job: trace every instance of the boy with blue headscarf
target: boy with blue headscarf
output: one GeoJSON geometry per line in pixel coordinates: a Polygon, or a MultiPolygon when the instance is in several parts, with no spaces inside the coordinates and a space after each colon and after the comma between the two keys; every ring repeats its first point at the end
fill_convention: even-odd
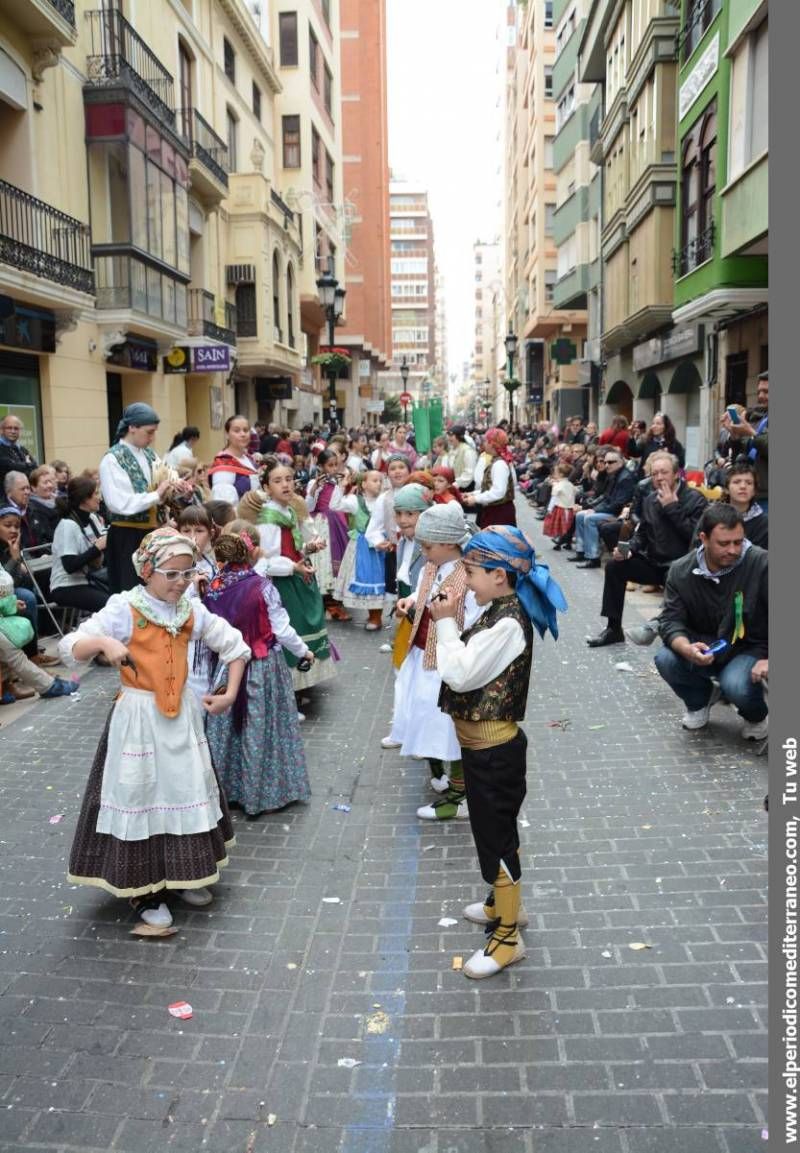
{"type": "Polygon", "coordinates": [[[477,979],[489,977],[525,957],[525,946],[518,926],[528,924],[520,899],[521,872],[517,819],[526,791],[526,736],[517,723],[524,718],[531,669],[533,630],[558,638],[557,611],[566,611],[566,602],[559,586],[551,579],[547,565],[536,563],[533,545],[518,527],[495,524],[476,534],[462,550],[467,586],[487,610],[461,635],[455,619],[456,601],[449,593],[430,605],[430,615],[437,623],[437,669],[443,680],[438,707],[452,717],[461,748],[469,814],[482,875],[492,888],[484,903],[469,905],[464,911],[465,918],[485,925],[489,942],[469,959],[463,970],[466,976],[477,979]]]}

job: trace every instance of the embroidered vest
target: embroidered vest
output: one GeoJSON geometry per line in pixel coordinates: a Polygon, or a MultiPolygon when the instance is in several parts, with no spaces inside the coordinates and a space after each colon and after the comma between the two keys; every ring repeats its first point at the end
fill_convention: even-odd
{"type": "MultiPolygon", "coordinates": [[[[436,668],[436,623],[430,619],[427,603],[438,569],[435,564],[428,562],[425,567],[417,598],[415,615],[408,642],[408,650],[414,647],[416,636],[425,618],[427,630],[423,668],[429,670],[436,668]]],[[[459,629],[463,628],[464,618],[464,601],[467,589],[466,582],[466,572],[462,562],[458,561],[452,571],[440,586],[440,590],[453,588],[458,598],[457,619],[459,629]]]]}
{"type": "MultiPolygon", "coordinates": [[[[146,477],[136,457],[125,444],[118,442],[110,447],[109,452],[126,474],[131,484],[134,493],[140,494],[152,491],[150,482],[146,477]]],[[[155,505],[139,514],[121,514],[111,513],[111,523],[115,524],[155,528],[159,523],[159,507],[155,505]]],[[[157,461],[156,453],[147,446],[142,450],[151,468],[151,475],[157,461]]]]}
{"type": "Polygon", "coordinates": [[[120,667],[121,685],[154,693],[159,712],[170,718],[176,717],[180,710],[181,697],[188,675],[188,647],[193,627],[192,613],[175,637],[164,628],[146,619],[132,604],[133,628],[131,638],[127,646],[136,666],[136,670],[128,666],[120,667]]]}
{"type": "MultiPolygon", "coordinates": [[[[498,500],[490,502],[481,507],[488,508],[514,501],[514,487],[513,474],[509,465],[509,474],[506,494],[498,500]]],[[[492,486],[492,470],[493,464],[497,462],[493,460],[485,469],[482,479],[481,488],[482,493],[489,491],[492,486]]]]}
{"type": "Polygon", "coordinates": [[[524,718],[528,693],[532,656],[533,628],[516,595],[512,595],[494,601],[473,626],[462,634],[462,641],[466,643],[473,636],[492,627],[503,619],[510,618],[516,620],[524,630],[526,649],[493,680],[480,688],[459,694],[443,683],[439,698],[439,708],[453,718],[471,721],[520,721],[524,718]]]}

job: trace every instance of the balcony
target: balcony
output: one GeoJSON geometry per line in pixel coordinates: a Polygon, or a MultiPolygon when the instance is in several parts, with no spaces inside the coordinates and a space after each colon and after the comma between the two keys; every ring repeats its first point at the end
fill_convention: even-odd
{"type": "Polygon", "coordinates": [[[7,182],[0,179],[0,262],[21,271],[88,295],[94,295],[94,277],[91,264],[89,227],[7,182]]]}
{"type": "Polygon", "coordinates": [[[228,193],[229,158],[227,145],[195,108],[180,108],[176,114],[180,131],[190,145],[189,173],[193,189],[208,203],[215,207],[228,193]]]}
{"type": "Polygon", "coordinates": [[[175,133],[176,121],[173,77],[117,8],[87,12],[90,26],[91,50],[87,60],[87,75],[86,90],[123,88],[129,91],[155,116],[162,126],[175,133]]]}
{"type": "Polygon", "coordinates": [[[116,316],[113,323],[136,323],[150,334],[174,336],[176,327],[184,335],[187,327],[187,286],[176,272],[152,258],[134,254],[128,246],[96,245],[92,250],[95,264],[97,309],[119,313],[130,312],[140,314],[136,317],[116,316]]]}
{"type": "Polygon", "coordinates": [[[187,293],[188,315],[188,333],[192,336],[204,336],[219,342],[235,346],[237,338],[237,310],[234,304],[224,301],[224,325],[219,324],[214,295],[210,291],[201,289],[189,289],[187,293]]]}
{"type": "Polygon", "coordinates": [[[677,279],[693,271],[702,264],[711,259],[714,253],[714,246],[716,230],[713,219],[705,229],[701,232],[682,249],[673,251],[672,263],[673,275],[677,279]]]}
{"type": "Polygon", "coordinates": [[[0,0],[0,16],[5,16],[12,26],[16,26],[30,37],[62,47],[74,45],[77,40],[74,0],[0,0]]]}
{"type": "Polygon", "coordinates": [[[594,164],[598,165],[602,164],[603,158],[603,152],[601,128],[603,119],[601,108],[598,106],[590,118],[589,133],[590,159],[594,164]]]}
{"type": "Polygon", "coordinates": [[[577,265],[557,280],[553,292],[553,308],[558,309],[587,309],[587,295],[589,284],[589,269],[587,264],[582,263],[577,265]]]}
{"type": "Polygon", "coordinates": [[[675,47],[680,56],[681,62],[685,64],[698,46],[713,21],[722,8],[721,0],[695,0],[688,5],[686,19],[675,40],[675,47]]]}

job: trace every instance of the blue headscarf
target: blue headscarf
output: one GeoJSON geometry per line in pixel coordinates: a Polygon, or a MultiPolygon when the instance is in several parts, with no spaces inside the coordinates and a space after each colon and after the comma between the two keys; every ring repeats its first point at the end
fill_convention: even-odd
{"type": "Polygon", "coordinates": [[[517,575],[515,590],[524,610],[541,637],[548,631],[557,639],[558,635],[557,611],[565,612],[568,606],[561,588],[550,576],[549,566],[536,562],[534,545],[518,527],[504,525],[490,526],[476,534],[463,549],[463,559],[487,569],[501,568],[517,575]]]}
{"type": "Polygon", "coordinates": [[[159,425],[160,417],[151,406],[143,402],[135,402],[125,408],[116,430],[115,443],[125,435],[130,427],[137,427],[151,425],[159,425]]]}

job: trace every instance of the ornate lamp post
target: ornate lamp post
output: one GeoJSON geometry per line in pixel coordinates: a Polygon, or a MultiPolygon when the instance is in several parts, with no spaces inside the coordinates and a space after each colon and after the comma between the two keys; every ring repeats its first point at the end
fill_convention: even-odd
{"type": "MultiPolygon", "coordinates": [[[[329,257],[328,270],[316,281],[320,302],[325,312],[328,328],[328,346],[331,351],[334,346],[334,334],[335,324],[343,314],[346,292],[340,285],[334,274],[334,259],[329,257]]],[[[334,364],[330,364],[327,369],[329,384],[329,422],[331,433],[337,430],[337,409],[336,382],[338,375],[338,369],[334,364]]]]}
{"type": "MultiPolygon", "coordinates": [[[[406,356],[404,355],[401,362],[400,371],[402,382],[403,392],[402,394],[403,398],[407,397],[407,382],[409,374],[409,365],[408,367],[406,356]]],[[[403,415],[404,423],[407,423],[407,403],[404,399],[403,406],[403,415]]]]}
{"type": "Polygon", "coordinates": [[[518,338],[509,324],[509,329],[504,342],[507,355],[508,371],[507,379],[504,382],[504,386],[507,390],[509,395],[509,418],[510,428],[513,428],[514,420],[514,413],[513,394],[515,390],[519,385],[519,381],[515,380],[513,371],[514,363],[518,345],[518,338]]]}

